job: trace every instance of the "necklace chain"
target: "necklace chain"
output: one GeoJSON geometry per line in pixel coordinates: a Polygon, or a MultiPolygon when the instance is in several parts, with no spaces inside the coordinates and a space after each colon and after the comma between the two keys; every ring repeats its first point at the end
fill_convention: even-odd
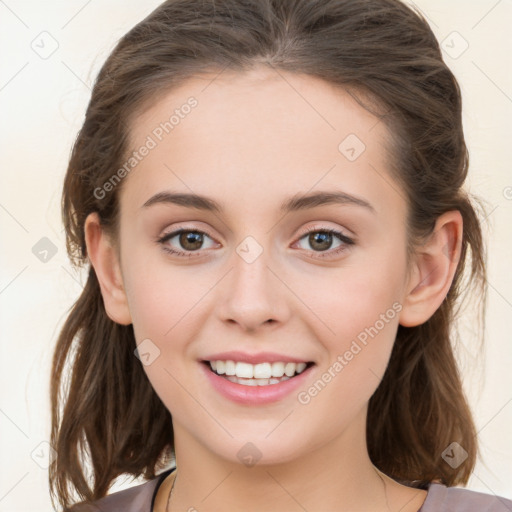
{"type": "MultiPolygon", "coordinates": [[[[387,509],[390,510],[388,501],[387,486],[386,482],[384,480],[377,469],[374,466],[374,469],[376,473],[379,477],[384,487],[386,503],[387,509]]],[[[177,473],[176,473],[169,493],[167,502],[165,512],[169,512],[169,505],[171,500],[174,487],[177,477],[177,473]]]]}
{"type": "Polygon", "coordinates": [[[387,485],[380,473],[375,467],[376,466],[373,466],[374,470],[377,474],[381,480],[384,487],[385,496],[387,509],[389,512],[390,510],[388,499],[387,486],[387,485]]]}
{"type": "Polygon", "coordinates": [[[165,512],[169,512],[169,505],[172,495],[173,491],[177,476],[177,473],[176,473],[170,490],[166,506],[165,512]]]}

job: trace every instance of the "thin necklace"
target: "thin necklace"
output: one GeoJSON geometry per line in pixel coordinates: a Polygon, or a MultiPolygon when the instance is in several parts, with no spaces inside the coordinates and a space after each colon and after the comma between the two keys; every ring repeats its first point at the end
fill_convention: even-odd
{"type": "Polygon", "coordinates": [[[388,500],[387,485],[386,483],[380,474],[380,472],[373,466],[375,471],[381,480],[383,484],[385,493],[385,497],[386,501],[387,510],[390,511],[389,503],[388,500]]]}
{"type": "MultiPolygon", "coordinates": [[[[387,485],[386,483],[380,474],[376,469],[374,466],[374,470],[381,480],[384,487],[386,502],[386,504],[388,511],[390,510],[389,506],[387,490],[387,485]]],[[[169,512],[169,505],[172,495],[174,487],[177,477],[177,472],[176,474],[171,487],[166,505],[166,507],[165,512],[169,512]]]]}
{"type": "Polygon", "coordinates": [[[173,491],[177,476],[177,472],[176,472],[171,488],[168,498],[166,506],[165,512],[169,512],[169,505],[172,495],[173,491]]]}

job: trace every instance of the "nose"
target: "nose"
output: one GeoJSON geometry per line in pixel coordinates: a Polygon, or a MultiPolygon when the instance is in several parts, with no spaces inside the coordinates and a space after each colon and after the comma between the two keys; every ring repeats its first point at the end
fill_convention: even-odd
{"type": "Polygon", "coordinates": [[[219,303],[218,310],[221,321],[237,325],[246,332],[256,331],[263,326],[271,327],[286,322],[290,314],[289,306],[287,302],[287,294],[290,293],[279,276],[279,272],[270,267],[266,252],[264,251],[252,261],[243,254],[235,251],[231,260],[231,270],[224,280],[218,296],[219,303]]]}

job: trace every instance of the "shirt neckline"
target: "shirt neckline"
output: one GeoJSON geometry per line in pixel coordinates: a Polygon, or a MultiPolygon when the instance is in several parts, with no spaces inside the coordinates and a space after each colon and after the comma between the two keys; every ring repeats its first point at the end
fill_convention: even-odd
{"type": "Polygon", "coordinates": [[[176,467],[167,470],[162,473],[158,476],[158,479],[154,490],[151,502],[150,511],[150,512],[154,512],[154,505],[158,491],[158,490],[165,479],[166,477],[176,469],[176,467]]]}
{"type": "MultiPolygon", "coordinates": [[[[176,470],[176,466],[165,471],[159,475],[153,494],[151,502],[150,512],[154,512],[154,502],[156,501],[156,497],[159,489],[161,485],[167,476],[176,470]]],[[[427,489],[427,495],[425,499],[418,512],[423,512],[425,506],[429,504],[429,500],[432,495],[431,491],[434,485],[440,485],[442,488],[442,484],[438,484],[434,482],[429,482],[427,489]]]]}

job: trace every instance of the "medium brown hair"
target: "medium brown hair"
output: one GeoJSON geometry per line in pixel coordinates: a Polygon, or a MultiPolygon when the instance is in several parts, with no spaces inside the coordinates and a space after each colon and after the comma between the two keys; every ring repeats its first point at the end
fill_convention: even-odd
{"type": "MultiPolygon", "coordinates": [[[[262,64],[274,69],[314,76],[350,92],[387,125],[392,138],[390,173],[399,184],[408,203],[408,242],[411,249],[432,232],[436,219],[447,210],[459,210],[463,218],[462,255],[446,299],[429,320],[416,327],[399,327],[386,374],[368,404],[367,440],[370,459],[382,472],[407,485],[423,489],[434,479],[447,485],[466,484],[477,458],[476,432],[453,352],[453,324],[460,310],[465,266],[469,270],[466,285],[479,292],[482,322],[486,295],[485,256],[481,228],[472,200],[462,188],[468,169],[468,154],[463,134],[460,91],[455,77],[443,61],[439,45],[423,16],[396,0],[168,0],[121,38],[97,76],[82,127],[73,147],[63,187],[62,212],[68,253],[73,264],[78,267],[88,263],[84,233],[85,218],[93,211],[99,214],[103,228],[115,236],[118,231],[118,201],[122,183],[100,199],[95,193],[125,161],[129,148],[129,128],[136,114],[157,101],[159,97],[199,73],[227,69],[240,73],[262,64]],[[468,459],[454,469],[440,455],[455,440],[468,452],[468,459]]],[[[115,478],[124,474],[151,479],[167,465],[173,453],[173,432],[170,414],[153,389],[134,351],[136,345],[132,326],[118,325],[107,316],[95,271],[90,265],[87,282],[60,332],[53,359],[51,382],[52,422],[51,443],[57,454],[50,467],[50,492],[66,510],[76,499],[95,500],[105,495],[115,478]]]]}

